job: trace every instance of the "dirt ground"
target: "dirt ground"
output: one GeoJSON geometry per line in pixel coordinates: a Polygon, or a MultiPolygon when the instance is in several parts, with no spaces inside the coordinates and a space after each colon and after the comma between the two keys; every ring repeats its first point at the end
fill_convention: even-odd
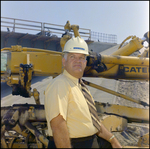
{"type": "MultiPolygon", "coordinates": [[[[149,81],[145,81],[129,80],[121,80],[119,81],[118,82],[118,87],[117,92],[118,92],[125,95],[137,100],[142,101],[143,101],[149,104],[149,81]]],[[[138,144],[139,138],[145,134],[149,133],[149,124],[147,123],[128,123],[127,128],[122,132],[113,132],[113,133],[121,144],[123,146],[138,146],[138,144]]],[[[149,109],[148,105],[144,107],[144,106],[125,99],[124,98],[116,97],[116,100],[117,104],[132,107],[141,108],[145,109],[149,109]]],[[[137,56],[139,53],[140,52],[135,52],[130,56],[137,56]]]]}
{"type": "MultiPolygon", "coordinates": [[[[132,81],[126,80],[120,80],[122,81],[118,81],[118,88],[117,92],[118,92],[125,95],[133,98],[137,100],[143,101],[149,104],[149,81],[144,81],[130,80],[132,81]]],[[[128,123],[127,127],[124,131],[119,133],[117,132],[113,132],[115,135],[117,139],[118,139],[122,146],[136,146],[138,145],[138,141],[140,137],[147,133],[149,133],[149,124],[139,123],[128,123]]],[[[148,109],[150,108],[147,106],[145,106],[145,107],[141,105],[125,99],[124,98],[116,97],[116,100],[117,104],[132,107],[134,107],[148,109]]],[[[136,53],[132,54],[134,55],[138,54],[136,53]]]]}
{"type": "MultiPolygon", "coordinates": [[[[121,80],[123,81],[119,81],[118,86],[118,92],[126,95],[127,96],[132,97],[134,99],[141,101],[143,101],[149,104],[149,82],[144,81],[140,81],[132,80],[131,81],[127,80],[121,80]]],[[[141,108],[148,108],[141,105],[125,99],[118,97],[116,99],[118,103],[118,104],[126,106],[141,108]]]]}
{"type": "MultiPolygon", "coordinates": [[[[149,132],[149,124],[139,123],[128,123],[127,127],[124,131],[119,133],[117,132],[113,132],[115,135],[117,139],[118,139],[122,146],[137,146],[138,141],[140,137],[149,132]]],[[[122,80],[124,81],[119,81],[118,86],[118,92],[126,95],[135,99],[143,101],[149,104],[149,82],[134,81],[130,81],[122,80]]],[[[118,97],[116,99],[118,104],[131,107],[143,108],[145,109],[149,108],[147,106],[145,107],[136,103],[134,103],[125,99],[118,97]]]]}

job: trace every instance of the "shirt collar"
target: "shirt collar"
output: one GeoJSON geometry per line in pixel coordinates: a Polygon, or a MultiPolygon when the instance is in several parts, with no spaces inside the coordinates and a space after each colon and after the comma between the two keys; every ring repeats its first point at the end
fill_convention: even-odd
{"type": "Polygon", "coordinates": [[[69,78],[77,85],[79,84],[78,81],[80,79],[73,77],[75,76],[70,75],[65,69],[63,72],[63,76],[64,75],[69,78]]]}

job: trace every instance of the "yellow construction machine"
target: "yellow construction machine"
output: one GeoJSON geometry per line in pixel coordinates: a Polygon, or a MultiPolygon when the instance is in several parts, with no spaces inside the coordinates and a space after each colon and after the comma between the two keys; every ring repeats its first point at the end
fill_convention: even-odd
{"type": "MultiPolygon", "coordinates": [[[[53,51],[34,48],[28,48],[17,45],[6,48],[1,49],[1,54],[5,55],[7,58],[6,70],[1,71],[1,81],[12,87],[12,95],[19,95],[24,97],[29,98],[33,96],[36,104],[15,104],[11,106],[1,107],[1,147],[6,148],[47,148],[48,144],[47,127],[44,108],[40,101],[39,94],[40,94],[36,88],[31,89],[32,76],[50,76],[55,77],[60,74],[63,70],[62,63],[62,52],[53,51]]],[[[84,78],[89,77],[99,77],[111,79],[119,80],[123,79],[128,80],[149,81],[149,46],[145,47],[144,46],[144,42],[147,42],[149,45],[149,32],[144,34],[143,38],[139,38],[135,36],[130,36],[126,38],[115,52],[110,55],[104,55],[89,51],[90,54],[87,58],[87,65],[84,74],[84,78]],[[145,49],[143,53],[137,56],[130,56],[135,52],[143,48],[143,46],[145,49]],[[131,41],[126,44],[123,43],[130,39],[131,41]]],[[[95,84],[91,82],[84,80],[85,84],[108,93],[121,97],[125,99],[139,104],[143,106],[148,108],[140,108],[128,107],[121,105],[109,104],[98,102],[96,100],[96,107],[101,121],[109,131],[114,132],[122,132],[127,127],[127,123],[131,122],[144,123],[149,123],[149,105],[148,103],[141,100],[137,100],[125,95],[103,87],[95,84]]],[[[79,31],[79,25],[71,25],[68,20],[64,27],[65,32],[62,36],[60,43],[62,51],[66,42],[71,38],[69,32],[73,31],[75,37],[80,36],[79,31]]],[[[144,147],[149,148],[149,133],[146,133],[139,138],[138,142],[136,147],[144,147]]],[[[130,148],[134,146],[124,146],[130,148]]]]}

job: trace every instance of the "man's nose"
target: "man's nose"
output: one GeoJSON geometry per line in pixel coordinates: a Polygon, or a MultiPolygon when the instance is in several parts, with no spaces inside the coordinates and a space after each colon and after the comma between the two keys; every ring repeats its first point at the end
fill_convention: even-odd
{"type": "Polygon", "coordinates": [[[75,61],[77,62],[81,62],[82,61],[79,57],[75,57],[75,61]]]}

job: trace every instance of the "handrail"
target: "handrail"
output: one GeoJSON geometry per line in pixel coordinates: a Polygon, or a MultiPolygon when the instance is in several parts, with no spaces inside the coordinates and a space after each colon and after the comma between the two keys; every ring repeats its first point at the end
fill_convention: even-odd
{"type": "Polygon", "coordinates": [[[15,20],[24,21],[37,23],[41,23],[43,22],[34,21],[21,19],[12,18],[6,17],[2,17],[0,18],[9,19],[15,20]]]}
{"type": "MultiPolygon", "coordinates": [[[[57,30],[62,31],[61,34],[63,34],[65,32],[64,25],[60,25],[48,23],[43,23],[44,31],[46,30],[44,29],[50,29],[50,31],[46,31],[51,33],[52,31],[54,34],[53,30],[57,30]],[[59,28],[54,28],[53,26],[57,26],[59,28]]],[[[79,32],[81,37],[88,37],[86,38],[90,39],[90,29],[80,28],[79,29],[80,31],[79,32]],[[81,30],[86,30],[84,31],[83,31],[81,30]],[[87,34],[87,36],[84,35],[87,34]],[[87,31],[88,32],[84,32],[86,31],[87,31]]],[[[71,32],[73,32],[72,30],[71,32]]]]}
{"type": "MultiPolygon", "coordinates": [[[[65,30],[64,29],[64,25],[60,25],[56,24],[34,21],[28,20],[20,19],[5,17],[1,17],[1,31],[7,31],[6,29],[11,32],[10,29],[12,29],[12,32],[19,32],[31,34],[40,35],[50,36],[55,35],[59,37],[61,37],[60,35],[64,34],[65,30]],[[6,18],[7,20],[7,21],[5,20],[6,18]],[[20,30],[21,28],[21,32],[20,30]],[[50,34],[47,34],[48,33],[50,34]]],[[[86,39],[91,40],[103,42],[113,43],[117,43],[117,36],[112,34],[108,34],[102,33],[94,32],[89,29],[83,28],[79,28],[79,32],[81,37],[86,37],[83,39],[88,40],[86,39]]],[[[71,32],[73,32],[72,30],[71,32]]]]}
{"type": "Polygon", "coordinates": [[[19,30],[17,29],[22,29],[22,33],[23,31],[27,32],[29,30],[38,31],[42,31],[42,22],[33,21],[20,19],[13,18],[1,17],[1,29],[2,31],[4,27],[8,28],[9,31],[11,27],[13,32],[17,32],[19,30]],[[8,20],[5,20],[6,19],[8,20]]]}
{"type": "MultiPolygon", "coordinates": [[[[16,25],[23,25],[36,27],[42,27],[40,26],[30,25],[26,24],[16,23],[14,24],[16,25]]],[[[2,21],[0,22],[13,24],[15,23],[11,23],[13,22],[2,21]]]]}
{"type": "MultiPolygon", "coordinates": [[[[28,28],[16,27],[18,29],[22,29],[29,30],[40,31],[42,30],[28,28]]],[[[1,27],[10,27],[12,26],[7,26],[1,25],[1,27]]],[[[14,30],[13,31],[14,33],[14,30]]]]}
{"type": "MultiPolygon", "coordinates": [[[[1,30],[4,30],[4,27],[8,28],[9,31],[12,27],[12,31],[14,32],[17,32],[18,29],[22,29],[22,33],[23,31],[30,33],[32,31],[39,31],[41,32],[37,32],[34,34],[41,35],[47,35],[44,33],[50,33],[54,35],[55,34],[59,36],[63,34],[64,32],[65,34],[64,25],[61,25],[49,23],[45,23],[34,21],[20,19],[4,17],[1,17],[1,30]],[[30,25],[29,23],[30,21],[30,25]],[[6,19],[8,20],[5,20],[6,19]]],[[[84,34],[80,36],[82,37],[86,37],[90,39],[90,29],[80,28],[80,30],[85,30],[79,33],[82,34],[84,34]],[[89,32],[84,32],[87,31],[89,32]]],[[[32,32],[31,34],[33,34],[32,32]]]]}

